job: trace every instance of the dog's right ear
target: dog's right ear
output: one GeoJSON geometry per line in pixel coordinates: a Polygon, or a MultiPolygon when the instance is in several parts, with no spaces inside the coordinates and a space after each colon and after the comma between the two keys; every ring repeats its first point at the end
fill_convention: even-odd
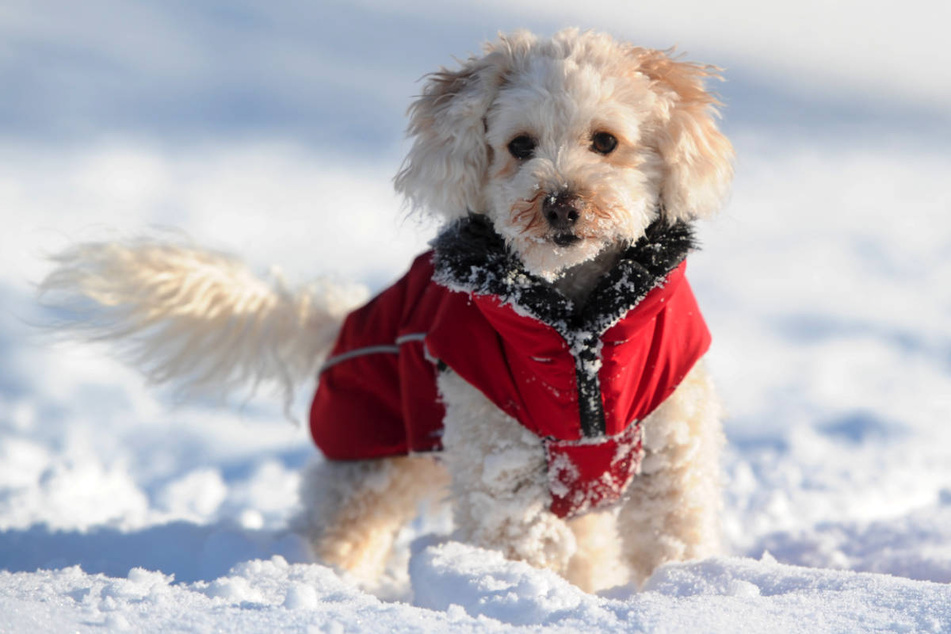
{"type": "Polygon", "coordinates": [[[406,197],[413,210],[425,209],[448,220],[466,216],[468,211],[483,212],[485,207],[482,194],[490,158],[486,139],[485,118],[503,80],[506,56],[502,50],[490,50],[483,58],[471,57],[456,71],[442,69],[428,76],[422,94],[410,107],[408,113],[410,119],[407,134],[414,142],[394,182],[396,190],[406,197]]]}

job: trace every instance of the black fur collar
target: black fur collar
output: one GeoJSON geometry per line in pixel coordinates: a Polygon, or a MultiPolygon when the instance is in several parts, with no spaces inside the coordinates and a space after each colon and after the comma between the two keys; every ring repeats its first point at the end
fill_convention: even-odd
{"type": "Polygon", "coordinates": [[[695,246],[692,226],[685,222],[668,223],[659,219],[649,226],[644,236],[624,252],[616,266],[603,277],[580,311],[574,311],[572,302],[543,279],[527,272],[518,258],[511,253],[504,241],[483,215],[472,214],[450,225],[433,240],[436,282],[451,289],[470,293],[496,295],[505,303],[511,303],[535,318],[553,327],[569,340],[576,339],[581,332],[588,336],[601,334],[619,320],[676,267],[695,246]]]}

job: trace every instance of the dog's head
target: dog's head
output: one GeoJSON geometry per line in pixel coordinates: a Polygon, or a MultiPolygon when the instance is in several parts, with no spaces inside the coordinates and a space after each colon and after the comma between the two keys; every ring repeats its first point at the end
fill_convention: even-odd
{"type": "Polygon", "coordinates": [[[485,214],[530,271],[551,280],[566,268],[590,260],[608,246],[634,242],[660,214],[670,222],[708,215],[719,208],[732,178],[732,147],[715,125],[717,101],[704,87],[704,79],[717,76],[714,68],[676,60],[661,52],[619,43],[607,35],[568,29],[546,41],[521,31],[487,45],[483,56],[468,59],[459,70],[441,70],[428,77],[423,93],[411,107],[409,133],[414,143],[394,183],[413,205],[451,220],[471,212],[485,214]]]}

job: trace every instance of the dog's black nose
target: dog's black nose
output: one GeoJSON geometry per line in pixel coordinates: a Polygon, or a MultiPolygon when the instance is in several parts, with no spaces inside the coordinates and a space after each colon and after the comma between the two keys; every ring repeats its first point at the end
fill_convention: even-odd
{"type": "Polygon", "coordinates": [[[579,210],[579,199],[574,195],[566,191],[548,195],[544,200],[542,210],[545,217],[551,228],[557,231],[565,231],[574,226],[580,217],[579,210]]]}

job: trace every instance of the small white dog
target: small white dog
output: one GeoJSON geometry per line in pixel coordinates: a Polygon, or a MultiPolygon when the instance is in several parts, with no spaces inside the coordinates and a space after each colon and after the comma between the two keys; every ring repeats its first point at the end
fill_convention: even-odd
{"type": "Polygon", "coordinates": [[[682,271],[692,243],[691,221],[717,211],[732,179],[732,147],[715,125],[715,100],[703,87],[716,70],[615,41],[606,35],[569,29],[545,40],[524,32],[504,36],[455,69],[433,73],[410,111],[413,146],[395,183],[412,205],[446,221],[439,237],[402,280],[347,317],[360,297],[327,283],[293,292],[255,279],[236,259],[187,246],[153,241],[83,244],[63,254],[41,289],[58,303],[87,310],[77,325],[120,343],[152,380],[220,392],[251,382],[278,380],[290,394],[298,383],[320,376],[310,427],[326,457],[303,478],[301,526],[319,558],[370,582],[382,571],[397,532],[426,498],[450,499],[458,538],[558,572],[588,591],[647,577],[661,563],[705,556],[718,552],[718,458],[722,435],[717,400],[701,361],[710,339],[682,271]]]}

